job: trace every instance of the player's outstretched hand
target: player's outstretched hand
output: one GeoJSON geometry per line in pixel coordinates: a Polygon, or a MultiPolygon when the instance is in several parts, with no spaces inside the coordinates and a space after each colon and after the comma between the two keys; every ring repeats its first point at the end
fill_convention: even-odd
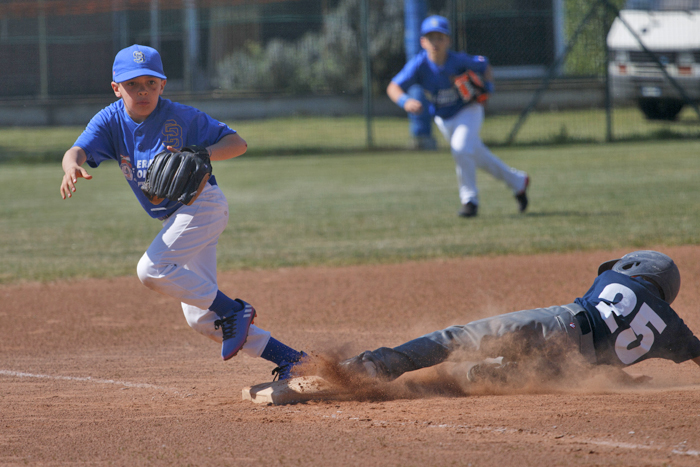
{"type": "Polygon", "coordinates": [[[78,178],[84,178],[89,181],[93,177],[82,167],[76,164],[65,169],[65,170],[60,189],[62,199],[64,199],[72,197],[72,193],[76,191],[76,187],[75,187],[78,178]]]}
{"type": "Polygon", "coordinates": [[[404,110],[409,113],[418,114],[422,113],[423,109],[422,103],[418,100],[416,99],[410,98],[405,102],[404,106],[404,110]]]}

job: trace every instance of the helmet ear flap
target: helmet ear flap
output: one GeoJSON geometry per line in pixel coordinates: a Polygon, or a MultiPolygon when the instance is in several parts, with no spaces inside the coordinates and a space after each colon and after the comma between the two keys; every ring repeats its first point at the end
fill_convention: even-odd
{"type": "Polygon", "coordinates": [[[601,264],[600,265],[598,269],[598,275],[602,274],[604,272],[612,269],[613,267],[620,259],[613,259],[615,260],[610,260],[605,262],[601,264]]]}
{"type": "Polygon", "coordinates": [[[646,282],[650,284],[655,287],[655,288],[658,292],[658,295],[662,300],[667,301],[665,296],[665,292],[663,288],[658,282],[649,277],[643,276],[637,276],[644,280],[646,282]]]}

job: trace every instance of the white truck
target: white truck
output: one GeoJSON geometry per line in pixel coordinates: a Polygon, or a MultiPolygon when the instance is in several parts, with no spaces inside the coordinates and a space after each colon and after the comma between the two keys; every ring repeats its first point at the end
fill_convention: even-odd
{"type": "Polygon", "coordinates": [[[682,94],[665,75],[655,60],[641,46],[635,35],[641,40],[648,51],[652,52],[667,72],[685,92],[686,96],[695,102],[700,101],[700,0],[628,0],[613,24],[606,38],[610,60],[608,64],[612,96],[615,102],[636,102],[648,119],[674,120],[685,104],[682,94]],[[635,34],[631,33],[624,23],[630,26],[635,34]]]}

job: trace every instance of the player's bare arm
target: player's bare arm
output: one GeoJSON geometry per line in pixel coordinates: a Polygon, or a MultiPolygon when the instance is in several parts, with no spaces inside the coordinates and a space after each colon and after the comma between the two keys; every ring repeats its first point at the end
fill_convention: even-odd
{"type": "Polygon", "coordinates": [[[63,199],[72,197],[72,193],[76,191],[76,187],[75,186],[78,178],[84,178],[89,181],[92,177],[82,166],[86,161],[87,157],[84,150],[80,147],[74,146],[69,149],[64,155],[62,162],[62,166],[64,173],[60,188],[60,192],[63,199]]]}
{"type": "Polygon", "coordinates": [[[415,114],[420,114],[423,110],[422,104],[419,100],[409,97],[397,83],[391,81],[387,89],[387,94],[392,101],[403,108],[407,112],[415,114]]]}
{"type": "Polygon", "coordinates": [[[247,149],[247,144],[245,140],[236,133],[227,135],[213,145],[212,145],[207,148],[210,153],[210,159],[213,161],[218,161],[225,160],[237,157],[245,153],[247,149]]]}

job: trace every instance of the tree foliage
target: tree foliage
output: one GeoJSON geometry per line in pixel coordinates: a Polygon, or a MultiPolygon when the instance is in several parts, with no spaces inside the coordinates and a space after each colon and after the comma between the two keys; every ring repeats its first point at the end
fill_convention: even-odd
{"type": "MultiPolygon", "coordinates": [[[[567,41],[571,40],[575,32],[591,9],[595,7],[595,12],[584,26],[575,44],[565,62],[565,71],[566,75],[583,76],[601,76],[605,75],[606,57],[606,38],[615,16],[611,9],[606,7],[603,2],[587,0],[565,0],[565,26],[567,41]]],[[[609,0],[611,4],[619,9],[624,5],[625,0],[609,0]]]]}

